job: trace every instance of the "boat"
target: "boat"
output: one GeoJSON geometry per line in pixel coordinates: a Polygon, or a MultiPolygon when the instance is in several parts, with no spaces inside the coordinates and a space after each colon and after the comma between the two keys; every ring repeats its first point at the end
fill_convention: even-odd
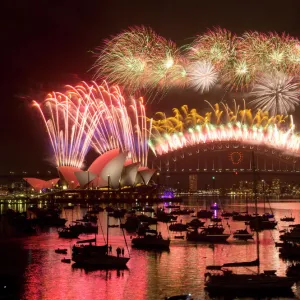
{"type": "Polygon", "coordinates": [[[71,259],[67,258],[63,258],[62,260],[61,258],[61,262],[66,263],[71,263],[71,259]]]}
{"type": "Polygon", "coordinates": [[[67,254],[67,249],[63,249],[57,248],[59,249],[55,249],[55,253],[63,254],[67,254]]]}
{"type": "Polygon", "coordinates": [[[153,225],[157,224],[157,220],[158,222],[157,218],[154,218],[141,214],[142,215],[138,215],[137,217],[140,222],[146,222],[150,225],[153,225]]]}
{"type": "Polygon", "coordinates": [[[138,236],[138,237],[132,239],[132,246],[137,248],[150,249],[155,249],[168,250],[170,245],[170,239],[163,239],[161,235],[156,233],[146,233],[142,236],[138,236]]]}
{"type": "Polygon", "coordinates": [[[136,215],[130,215],[132,216],[128,216],[125,222],[126,223],[121,223],[120,226],[122,228],[124,228],[129,231],[136,231],[139,226],[140,222],[136,215]]]}
{"type": "Polygon", "coordinates": [[[271,219],[269,218],[274,218],[274,214],[272,213],[267,213],[266,212],[262,215],[264,218],[271,219]]]}
{"type": "Polygon", "coordinates": [[[213,222],[217,222],[217,223],[222,221],[222,218],[216,217],[212,217],[210,220],[213,222]]]}
{"type": "Polygon", "coordinates": [[[79,234],[86,233],[84,234],[98,233],[98,226],[93,224],[91,222],[75,221],[74,221],[72,222],[76,224],[74,225],[70,225],[69,227],[72,231],[76,231],[79,234]]]}
{"type": "MultiPolygon", "coordinates": [[[[96,238],[87,240],[79,241],[73,246],[72,251],[72,260],[76,263],[76,267],[77,266],[85,268],[99,269],[103,268],[106,269],[114,268],[119,269],[126,268],[126,264],[130,259],[130,257],[125,257],[120,255],[121,249],[117,256],[111,255],[111,247],[112,246],[108,247],[109,243],[109,215],[107,211],[107,235],[105,244],[100,246],[96,245],[96,238]]],[[[117,250],[121,248],[118,247],[117,250]]]]}
{"type": "Polygon", "coordinates": [[[271,220],[268,218],[264,216],[261,216],[257,215],[256,217],[248,222],[247,221],[247,225],[249,225],[252,230],[259,230],[257,231],[266,230],[275,229],[277,225],[277,221],[273,220],[271,220]]]}
{"type": "Polygon", "coordinates": [[[175,235],[174,238],[177,239],[184,239],[184,235],[175,235]]]}
{"type": "Polygon", "coordinates": [[[188,226],[194,228],[196,228],[204,226],[205,222],[201,221],[198,219],[194,219],[189,222],[185,224],[188,226]]]}
{"type": "Polygon", "coordinates": [[[240,262],[226,263],[221,266],[223,267],[243,267],[258,266],[259,264],[259,259],[256,259],[252,261],[240,262]]]}
{"type": "Polygon", "coordinates": [[[173,213],[171,214],[176,215],[187,215],[195,212],[194,211],[193,209],[177,209],[171,212],[173,213]]]}
{"type": "Polygon", "coordinates": [[[235,221],[249,221],[255,219],[255,216],[251,215],[247,213],[242,214],[240,213],[236,213],[238,214],[234,214],[232,217],[232,220],[235,221]]]}
{"type": "Polygon", "coordinates": [[[300,256],[300,245],[297,243],[289,242],[285,242],[279,249],[280,255],[281,257],[291,259],[293,258],[298,259],[300,256]]]}
{"type": "MultiPolygon", "coordinates": [[[[291,293],[291,288],[295,281],[295,279],[276,275],[276,270],[267,270],[262,273],[260,272],[259,237],[258,230],[256,230],[256,258],[254,261],[229,263],[223,265],[221,269],[221,274],[219,273],[215,274],[211,272],[205,272],[205,287],[208,292],[212,294],[220,294],[224,295],[231,294],[235,296],[239,295],[248,296],[251,294],[259,295],[264,294],[269,295],[287,293],[291,293]],[[257,266],[257,272],[254,274],[243,273],[235,274],[230,270],[225,267],[241,267],[243,266],[257,266]]],[[[256,217],[258,218],[257,209],[257,203],[256,178],[254,153],[252,152],[252,162],[254,182],[253,186],[255,202],[256,217]]]]}
{"type": "Polygon", "coordinates": [[[137,248],[146,249],[168,250],[169,250],[170,243],[170,239],[164,239],[159,231],[159,234],[157,231],[157,223],[156,225],[156,229],[154,230],[145,230],[139,234],[138,233],[138,237],[132,238],[132,246],[137,248]]]}
{"type": "Polygon", "coordinates": [[[286,216],[282,218],[280,218],[280,221],[287,222],[294,222],[295,218],[291,216],[292,217],[288,217],[286,216]]]}
{"type": "Polygon", "coordinates": [[[233,216],[233,212],[231,212],[223,211],[221,214],[222,217],[232,217],[233,216]]]}
{"type": "Polygon", "coordinates": [[[178,232],[187,231],[187,226],[188,228],[187,224],[178,223],[174,223],[170,225],[169,226],[169,230],[172,231],[178,232]]]}
{"type": "Polygon", "coordinates": [[[65,227],[61,229],[58,229],[58,233],[60,238],[78,238],[79,234],[78,231],[74,230],[71,230],[73,229],[69,227],[65,227]]]}
{"type": "Polygon", "coordinates": [[[211,211],[205,210],[201,210],[197,212],[197,218],[211,218],[213,216],[213,212],[211,211]]]}
{"type": "Polygon", "coordinates": [[[156,217],[157,221],[168,223],[169,222],[175,221],[177,220],[177,216],[170,214],[167,213],[161,210],[158,210],[156,213],[156,217]]]}
{"type": "Polygon", "coordinates": [[[223,274],[212,274],[209,272],[205,273],[205,279],[206,277],[205,285],[206,289],[212,294],[226,294],[243,295],[243,296],[267,294],[274,295],[292,293],[291,288],[296,280],[293,278],[285,277],[276,275],[276,270],[268,270],[258,274],[235,274],[230,270],[226,269],[222,269],[223,274]]]}
{"type": "Polygon", "coordinates": [[[300,227],[296,226],[292,227],[291,227],[290,231],[287,231],[280,235],[280,240],[285,241],[296,242],[300,242],[300,227]]]}
{"type": "Polygon", "coordinates": [[[190,232],[187,232],[187,236],[186,237],[188,241],[204,242],[215,243],[225,243],[229,237],[231,235],[229,234],[224,234],[224,228],[222,225],[214,224],[213,225],[209,225],[209,226],[204,228],[199,232],[197,228],[190,232]]]}
{"type": "Polygon", "coordinates": [[[249,233],[246,228],[242,230],[236,230],[233,235],[233,238],[240,240],[248,241],[246,240],[250,239],[253,239],[253,235],[255,235],[253,233],[249,233]]]}

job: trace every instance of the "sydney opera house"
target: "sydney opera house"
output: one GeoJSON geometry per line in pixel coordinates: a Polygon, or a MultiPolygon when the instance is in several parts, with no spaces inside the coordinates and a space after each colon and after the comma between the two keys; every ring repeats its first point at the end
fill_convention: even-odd
{"type": "Polygon", "coordinates": [[[90,166],[88,170],[84,171],[78,168],[70,166],[61,166],[57,167],[59,178],[52,179],[47,181],[35,178],[23,178],[37,193],[45,189],[50,189],[58,184],[58,182],[67,189],[73,190],[76,189],[95,189],[108,188],[114,190],[126,187],[133,187],[143,185],[148,185],[151,178],[156,170],[145,167],[141,167],[139,163],[133,163],[131,159],[128,159],[128,153],[122,152],[118,149],[113,149],[99,156],[90,166]]]}

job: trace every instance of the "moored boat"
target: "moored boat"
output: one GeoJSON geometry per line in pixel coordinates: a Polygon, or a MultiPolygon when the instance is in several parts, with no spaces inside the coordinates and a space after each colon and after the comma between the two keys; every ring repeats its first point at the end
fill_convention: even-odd
{"type": "Polygon", "coordinates": [[[224,234],[224,227],[221,225],[216,224],[212,225],[207,226],[209,227],[204,228],[199,232],[197,228],[190,232],[187,232],[187,240],[190,241],[202,242],[217,243],[225,243],[230,236],[230,234],[224,234]]]}
{"type": "Polygon", "coordinates": [[[55,253],[63,254],[67,254],[67,249],[63,249],[57,248],[59,249],[55,249],[55,253]]]}
{"type": "Polygon", "coordinates": [[[205,210],[201,210],[197,212],[197,218],[211,218],[213,216],[213,212],[211,211],[205,210]]]}
{"type": "Polygon", "coordinates": [[[194,228],[196,228],[204,226],[205,222],[201,221],[198,219],[194,219],[189,222],[185,224],[188,226],[194,228]]]}
{"type": "Polygon", "coordinates": [[[294,222],[295,218],[291,216],[292,217],[288,217],[286,216],[280,219],[280,220],[284,222],[294,222]]]}
{"type": "Polygon", "coordinates": [[[59,229],[58,232],[60,238],[78,238],[79,234],[77,231],[70,229],[72,228],[66,227],[65,228],[59,229]]]}
{"type": "Polygon", "coordinates": [[[137,237],[132,239],[132,246],[138,248],[148,249],[153,249],[168,250],[170,245],[170,239],[165,239],[160,235],[162,234],[157,234],[157,232],[153,233],[148,233],[146,232],[143,236],[139,236],[137,237]]]}
{"type": "Polygon", "coordinates": [[[72,260],[79,266],[90,268],[125,268],[127,263],[130,258],[128,257],[115,256],[108,253],[108,245],[96,246],[96,239],[90,239],[88,240],[78,241],[76,245],[73,246],[72,260]],[[79,243],[82,246],[78,246],[79,243]]]}
{"type": "Polygon", "coordinates": [[[241,240],[243,240],[247,241],[249,239],[253,239],[253,235],[254,235],[253,233],[249,233],[246,228],[242,230],[236,230],[233,235],[233,238],[241,240]]]}
{"type": "Polygon", "coordinates": [[[187,226],[186,224],[178,223],[174,223],[170,225],[169,226],[169,230],[172,231],[180,232],[185,231],[187,230],[187,226]]]}

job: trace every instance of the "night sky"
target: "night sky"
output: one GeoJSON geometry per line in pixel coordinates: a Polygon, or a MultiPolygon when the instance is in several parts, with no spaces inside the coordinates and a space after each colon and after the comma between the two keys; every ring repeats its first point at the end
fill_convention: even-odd
{"type": "MultiPolygon", "coordinates": [[[[112,0],[102,1],[29,1],[20,0],[1,3],[1,29],[2,71],[1,90],[2,94],[0,116],[1,141],[0,154],[1,159],[0,170],[1,174],[11,171],[20,172],[24,170],[30,172],[49,170],[50,165],[47,161],[52,154],[45,131],[40,119],[30,105],[32,99],[42,101],[45,91],[62,91],[65,84],[75,84],[82,80],[91,80],[93,73],[88,71],[95,60],[91,52],[107,38],[135,25],[144,25],[152,27],[157,33],[176,42],[179,46],[188,43],[196,35],[216,26],[224,27],[238,34],[248,30],[287,32],[291,35],[300,36],[299,16],[300,12],[300,0],[288,1],[188,1],[167,0],[153,1],[116,1],[112,0]]],[[[174,91],[158,103],[151,104],[150,111],[167,110],[186,103],[197,108],[203,108],[203,97],[192,92],[174,91]]],[[[214,97],[213,93],[205,98],[214,97]]]]}

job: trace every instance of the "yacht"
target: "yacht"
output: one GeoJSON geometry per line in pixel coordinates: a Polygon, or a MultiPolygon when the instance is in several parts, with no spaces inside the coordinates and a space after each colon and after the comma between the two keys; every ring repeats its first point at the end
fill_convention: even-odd
{"type": "Polygon", "coordinates": [[[230,234],[224,234],[224,227],[218,224],[214,224],[207,227],[206,227],[199,231],[196,227],[192,232],[187,232],[187,240],[192,241],[200,242],[219,243],[224,243],[229,238],[230,234]]]}
{"type": "Polygon", "coordinates": [[[170,245],[170,239],[165,239],[161,236],[160,232],[158,235],[156,230],[152,230],[151,232],[145,232],[145,234],[132,239],[132,246],[138,248],[151,249],[155,249],[168,250],[170,245]]]}

